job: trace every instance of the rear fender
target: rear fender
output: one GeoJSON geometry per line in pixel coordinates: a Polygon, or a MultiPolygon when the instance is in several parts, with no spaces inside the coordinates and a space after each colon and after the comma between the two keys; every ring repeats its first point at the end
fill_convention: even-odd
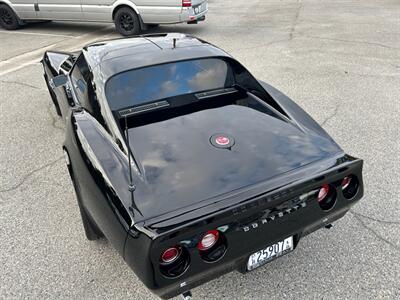
{"type": "Polygon", "coordinates": [[[128,188],[128,183],[127,160],[101,125],[88,112],[75,110],[66,125],[67,131],[65,146],[68,150],[70,162],[73,167],[74,174],[74,178],[80,187],[81,203],[85,210],[104,235],[122,256],[127,233],[133,221],[133,216],[130,212],[125,202],[131,200],[128,188]]]}
{"type": "Polygon", "coordinates": [[[287,96],[283,93],[270,85],[262,81],[258,81],[265,90],[275,101],[284,111],[287,116],[299,126],[302,130],[307,131],[312,131],[320,135],[325,137],[334,143],[339,147],[337,144],[321,126],[307,113],[297,104],[287,96]]]}

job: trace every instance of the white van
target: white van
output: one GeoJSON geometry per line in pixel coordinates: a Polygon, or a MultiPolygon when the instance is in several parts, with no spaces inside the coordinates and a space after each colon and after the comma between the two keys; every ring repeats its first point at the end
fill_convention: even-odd
{"type": "Polygon", "coordinates": [[[27,21],[42,20],[73,21],[114,22],[119,33],[126,36],[137,34],[148,26],[154,26],[161,24],[169,24],[186,22],[189,23],[196,23],[199,21],[203,21],[208,10],[208,5],[207,0],[70,0],[66,1],[60,0],[0,0],[0,26],[9,30],[16,29],[27,21]]]}

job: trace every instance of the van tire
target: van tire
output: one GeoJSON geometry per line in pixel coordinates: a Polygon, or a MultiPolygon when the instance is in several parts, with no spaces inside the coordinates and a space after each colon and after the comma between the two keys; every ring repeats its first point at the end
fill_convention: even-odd
{"type": "Polygon", "coordinates": [[[135,11],[128,7],[120,7],[116,12],[114,16],[114,22],[116,29],[121,35],[125,36],[129,36],[136,35],[140,33],[140,21],[138,16],[135,12],[135,11]]]}
{"type": "Polygon", "coordinates": [[[0,26],[7,30],[14,30],[19,28],[20,27],[19,22],[19,18],[9,6],[5,4],[0,4],[0,26]]]}

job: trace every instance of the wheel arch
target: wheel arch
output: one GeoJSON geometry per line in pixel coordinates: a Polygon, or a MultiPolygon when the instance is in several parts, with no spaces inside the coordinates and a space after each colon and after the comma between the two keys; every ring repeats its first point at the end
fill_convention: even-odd
{"type": "MultiPolygon", "coordinates": [[[[123,7],[127,7],[133,9],[138,16],[141,21],[140,13],[136,5],[132,2],[128,0],[118,0],[113,4],[112,11],[112,20],[114,20],[114,17],[117,10],[123,7]]],[[[3,0],[0,0],[1,1],[3,0]]]]}
{"type": "Polygon", "coordinates": [[[63,154],[64,156],[64,160],[68,170],[69,174],[71,178],[72,180],[73,178],[73,172],[71,162],[71,160],[68,149],[67,148],[64,144],[62,147],[63,154]]]}
{"type": "Polygon", "coordinates": [[[0,4],[6,4],[8,6],[15,12],[15,10],[12,5],[12,3],[8,0],[0,0],[0,4]]]}
{"type": "Polygon", "coordinates": [[[8,6],[15,14],[17,17],[19,22],[21,22],[21,19],[18,13],[13,6],[14,5],[10,2],[12,1],[6,0],[0,0],[0,4],[4,4],[8,6]]]}

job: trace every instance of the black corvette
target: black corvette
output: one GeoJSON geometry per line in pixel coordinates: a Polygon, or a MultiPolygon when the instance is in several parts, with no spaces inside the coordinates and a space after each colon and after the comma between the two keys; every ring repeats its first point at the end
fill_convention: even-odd
{"type": "Polygon", "coordinates": [[[189,297],[192,288],[232,270],[247,272],[295,249],[302,237],[320,228],[330,227],[332,222],[342,217],[363,195],[362,160],[347,155],[315,121],[290,99],[266,83],[257,80],[238,62],[222,50],[197,38],[178,34],[159,34],[100,42],[86,46],[78,53],[46,52],[43,59],[44,76],[57,112],[66,123],[66,136],[63,148],[68,168],[76,193],[86,235],[89,240],[106,237],[147,287],[164,299],[180,294],[189,297]]]}

